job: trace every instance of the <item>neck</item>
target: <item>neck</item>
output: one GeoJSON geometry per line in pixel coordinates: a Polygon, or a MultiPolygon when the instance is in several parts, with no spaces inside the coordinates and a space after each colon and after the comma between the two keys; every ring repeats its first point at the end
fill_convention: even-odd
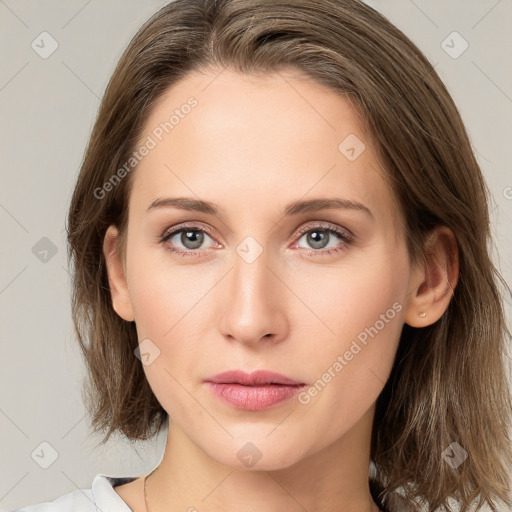
{"type": "Polygon", "coordinates": [[[237,469],[220,463],[211,457],[188,438],[181,429],[174,424],[170,424],[164,456],[160,465],[147,481],[147,504],[149,512],[201,511],[222,512],[243,510],[247,512],[282,512],[282,510],[302,512],[379,512],[371,496],[369,486],[369,437],[371,433],[371,418],[363,418],[358,424],[337,441],[285,468],[265,470],[247,469],[237,469]]]}

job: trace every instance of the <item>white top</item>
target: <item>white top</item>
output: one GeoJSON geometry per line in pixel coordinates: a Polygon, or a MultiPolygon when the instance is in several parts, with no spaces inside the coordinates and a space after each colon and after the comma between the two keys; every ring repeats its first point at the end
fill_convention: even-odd
{"type": "Polygon", "coordinates": [[[9,512],[133,512],[131,508],[124,502],[114,489],[115,486],[131,482],[138,477],[115,477],[102,474],[97,474],[93,480],[91,489],[79,489],[63,495],[50,502],[45,502],[17,509],[9,512]]]}

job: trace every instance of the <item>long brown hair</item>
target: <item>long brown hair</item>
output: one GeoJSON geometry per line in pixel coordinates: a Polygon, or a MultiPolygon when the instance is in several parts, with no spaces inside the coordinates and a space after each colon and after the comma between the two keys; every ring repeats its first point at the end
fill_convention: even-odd
{"type": "Polygon", "coordinates": [[[151,438],[168,424],[168,415],[153,395],[139,360],[133,355],[138,343],[134,324],[124,321],[113,311],[102,246],[107,226],[116,224],[122,235],[126,232],[130,189],[135,168],[119,172],[135,151],[146,119],[161,94],[191,71],[216,65],[219,69],[229,66],[243,73],[270,72],[293,66],[321,84],[347,96],[359,108],[395,198],[412,262],[425,261],[424,242],[429,231],[436,225],[447,225],[455,234],[459,253],[460,275],[454,295],[444,315],[435,324],[419,329],[404,325],[392,373],[378,399],[371,443],[372,491],[381,505],[392,504],[393,491],[400,490],[408,503],[423,503],[427,510],[450,510],[449,499],[455,499],[463,512],[476,500],[495,506],[495,499],[509,501],[511,398],[507,380],[506,342],[511,336],[506,326],[499,284],[506,286],[490,257],[489,193],[457,108],[434,69],[417,47],[382,15],[358,0],[176,0],[163,7],[142,26],[123,54],[106,89],[80,171],[68,214],[69,259],[73,264],[72,312],[76,333],[87,364],[88,376],[83,395],[95,432],[106,432],[104,442],[117,431],[134,441],[151,438]],[[446,463],[442,453],[455,442],[467,453],[467,460],[455,468],[446,463]]]}

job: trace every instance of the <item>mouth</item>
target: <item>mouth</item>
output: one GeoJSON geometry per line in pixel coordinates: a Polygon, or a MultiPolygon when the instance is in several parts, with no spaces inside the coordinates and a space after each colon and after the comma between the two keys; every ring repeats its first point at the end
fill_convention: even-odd
{"type": "Polygon", "coordinates": [[[230,370],[205,379],[205,382],[216,397],[225,403],[236,408],[251,411],[262,411],[275,406],[295,396],[307,384],[281,374],[265,370],[259,370],[249,374],[240,370],[230,370]]]}

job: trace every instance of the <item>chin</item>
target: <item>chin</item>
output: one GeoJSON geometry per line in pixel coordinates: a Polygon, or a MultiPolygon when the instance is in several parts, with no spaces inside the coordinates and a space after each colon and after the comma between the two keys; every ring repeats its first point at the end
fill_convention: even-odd
{"type": "Polygon", "coordinates": [[[298,447],[293,444],[286,444],[280,439],[276,438],[272,440],[267,437],[266,431],[259,436],[244,436],[241,440],[231,439],[229,446],[222,443],[212,449],[212,445],[208,444],[208,454],[217,461],[233,469],[247,471],[267,471],[285,469],[299,462],[305,455],[305,448],[303,443],[300,443],[298,447]]]}

